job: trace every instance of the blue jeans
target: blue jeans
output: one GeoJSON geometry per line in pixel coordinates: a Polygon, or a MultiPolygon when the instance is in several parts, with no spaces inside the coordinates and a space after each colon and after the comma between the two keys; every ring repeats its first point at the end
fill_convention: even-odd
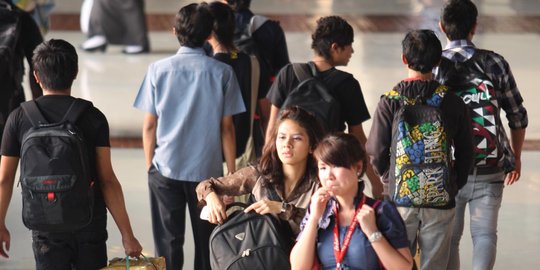
{"type": "Polygon", "coordinates": [[[69,233],[52,233],[33,231],[32,234],[34,256],[37,270],[91,270],[100,269],[107,265],[107,254],[106,241],[108,236],[106,230],[104,229],[100,231],[91,232],[89,231],[69,233]]]}
{"type": "Polygon", "coordinates": [[[493,269],[496,257],[498,212],[501,206],[505,174],[503,172],[487,175],[479,175],[473,174],[469,175],[467,184],[460,190],[456,198],[456,217],[454,221],[454,230],[449,264],[448,270],[460,270],[459,246],[464,227],[464,218],[466,205],[469,204],[470,224],[470,229],[473,242],[473,270],[493,269]]]}
{"type": "Polygon", "coordinates": [[[416,253],[417,243],[420,249],[420,269],[424,269],[428,270],[435,269],[444,269],[448,263],[450,252],[450,241],[452,234],[452,224],[455,214],[455,209],[442,209],[420,208],[397,207],[398,211],[403,219],[406,226],[411,253],[414,257],[416,253]]]}

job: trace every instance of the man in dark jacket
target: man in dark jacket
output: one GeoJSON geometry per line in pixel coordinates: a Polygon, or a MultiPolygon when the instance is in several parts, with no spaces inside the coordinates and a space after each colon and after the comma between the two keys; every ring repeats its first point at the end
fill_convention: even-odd
{"type": "Polygon", "coordinates": [[[421,251],[420,269],[445,269],[449,259],[453,220],[455,212],[455,204],[454,197],[459,189],[465,185],[472,160],[472,132],[467,108],[462,100],[432,78],[432,69],[441,61],[441,43],[431,30],[416,30],[408,33],[402,43],[403,49],[402,60],[408,70],[408,78],[398,83],[393,90],[382,96],[373,118],[373,123],[366,147],[375,171],[387,186],[389,191],[387,195],[395,202],[407,228],[411,251],[414,257],[418,243],[421,251]],[[439,108],[428,112],[436,112],[442,121],[431,121],[410,125],[414,121],[404,118],[407,123],[403,125],[398,116],[406,104],[413,107],[421,100],[425,100],[426,105],[439,108]],[[403,138],[399,136],[404,133],[410,136],[403,138]]]}

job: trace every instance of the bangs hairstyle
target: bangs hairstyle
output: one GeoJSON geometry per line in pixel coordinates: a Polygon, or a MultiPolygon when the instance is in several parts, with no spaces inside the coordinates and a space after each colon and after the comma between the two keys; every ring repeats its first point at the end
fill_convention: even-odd
{"type": "Polygon", "coordinates": [[[367,163],[366,153],[364,147],[362,147],[359,141],[353,135],[344,133],[334,133],[323,138],[315,150],[313,155],[317,160],[333,166],[347,168],[351,168],[361,161],[362,163],[361,173],[360,177],[364,175],[366,169],[367,163]]]}
{"type": "MultiPolygon", "coordinates": [[[[289,120],[293,121],[303,128],[304,128],[308,136],[309,142],[309,146],[311,150],[315,149],[324,134],[321,126],[313,114],[310,113],[297,106],[292,106],[284,109],[280,112],[280,116],[273,128],[273,132],[264,147],[262,153],[258,169],[263,177],[263,184],[271,183],[279,185],[283,184],[283,168],[281,160],[279,158],[276,147],[276,140],[279,127],[284,121],[289,120]]],[[[316,177],[317,173],[317,167],[312,155],[308,155],[305,177],[316,177]]]]}

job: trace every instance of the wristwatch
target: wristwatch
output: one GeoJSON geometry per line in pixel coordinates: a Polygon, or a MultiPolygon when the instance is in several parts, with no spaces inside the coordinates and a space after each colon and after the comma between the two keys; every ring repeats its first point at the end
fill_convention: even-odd
{"type": "Polygon", "coordinates": [[[381,239],[382,237],[382,233],[380,231],[376,231],[372,233],[368,238],[369,242],[371,242],[372,243],[377,241],[381,239]]]}
{"type": "Polygon", "coordinates": [[[288,207],[289,204],[284,201],[283,200],[281,208],[280,213],[285,213],[287,211],[288,207]]]}

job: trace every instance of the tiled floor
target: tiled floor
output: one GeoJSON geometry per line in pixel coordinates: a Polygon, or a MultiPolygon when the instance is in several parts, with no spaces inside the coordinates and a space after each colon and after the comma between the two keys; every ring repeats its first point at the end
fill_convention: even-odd
{"type": "MultiPolygon", "coordinates": [[[[400,43],[406,28],[425,27],[435,30],[442,0],[255,0],[252,7],[255,11],[282,20],[292,61],[305,61],[311,58],[309,32],[316,18],[322,15],[337,14],[343,15],[354,25],[356,33],[354,47],[355,52],[348,67],[342,69],[354,74],[361,84],[370,112],[374,110],[380,94],[388,90],[406,74],[400,62],[400,43]]],[[[175,53],[178,47],[175,37],[168,31],[167,20],[171,19],[171,12],[192,1],[146,0],[146,6],[151,32],[152,53],[146,55],[128,56],[121,54],[121,47],[111,45],[106,53],[91,54],[80,52],[80,72],[73,89],[73,95],[92,100],[108,117],[115,146],[136,145],[139,140],[143,114],[131,106],[147,67],[149,63],[175,53]]],[[[473,39],[478,46],[492,49],[504,55],[509,62],[524,97],[530,116],[530,125],[527,131],[527,144],[530,149],[540,150],[540,124],[534,121],[540,114],[540,109],[534,105],[533,100],[540,100],[537,78],[540,68],[540,55],[537,50],[540,45],[540,0],[482,0],[477,2],[481,14],[479,34],[473,39]]],[[[540,152],[528,151],[523,154],[523,175],[519,184],[507,188],[500,216],[498,258],[495,269],[535,269],[540,251],[540,171],[537,164],[540,160],[540,152]]],[[[127,149],[113,148],[113,161],[117,174],[123,185],[128,209],[136,233],[148,254],[153,254],[153,244],[149,218],[148,193],[143,165],[143,154],[140,148],[127,149]]],[[[20,216],[20,191],[16,187],[7,219],[13,241],[9,260],[0,259],[0,269],[33,269],[33,262],[29,233],[22,224],[20,216]]],[[[77,45],[84,41],[84,35],[77,31],[78,13],[81,1],[57,0],[56,14],[53,18],[53,29],[46,38],[63,38],[77,45]]],[[[120,237],[111,218],[109,222],[109,257],[122,256],[120,237]]],[[[470,262],[472,256],[470,238],[467,234],[462,245],[463,269],[471,269],[470,262]]],[[[192,238],[187,237],[185,258],[193,258],[192,238]]],[[[192,262],[187,261],[184,269],[192,269],[192,262]]],[[[372,124],[367,121],[366,130],[372,124]]]]}

